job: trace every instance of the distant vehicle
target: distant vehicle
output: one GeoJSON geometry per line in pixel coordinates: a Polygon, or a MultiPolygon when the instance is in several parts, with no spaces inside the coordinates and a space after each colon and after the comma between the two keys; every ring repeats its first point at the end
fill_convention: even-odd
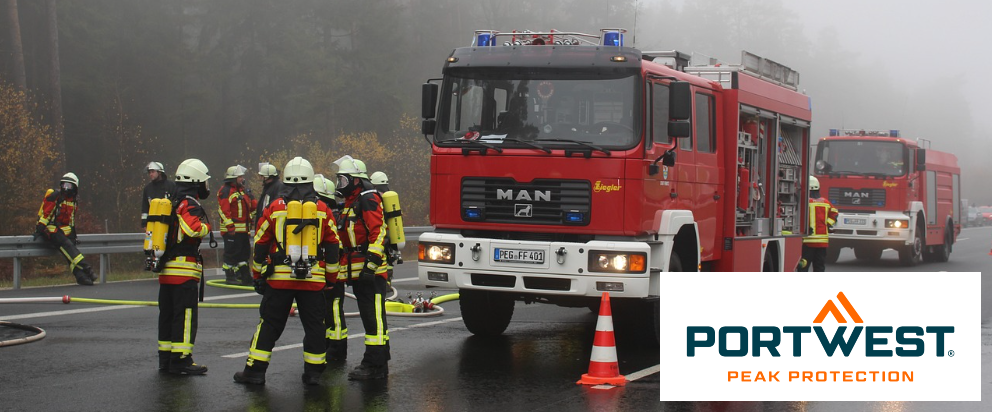
{"type": "Polygon", "coordinates": [[[977,218],[979,225],[984,226],[992,225],[992,206],[981,206],[977,208],[978,215],[977,218]]]}
{"type": "Polygon", "coordinates": [[[978,208],[974,206],[967,206],[966,210],[963,214],[966,220],[965,223],[967,227],[981,226],[983,222],[978,219],[979,214],[978,212],[978,208]]]}

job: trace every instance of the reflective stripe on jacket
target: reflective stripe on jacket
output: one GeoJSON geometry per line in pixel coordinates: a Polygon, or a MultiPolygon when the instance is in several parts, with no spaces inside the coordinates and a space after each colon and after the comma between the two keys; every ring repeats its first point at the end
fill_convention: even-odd
{"type": "Polygon", "coordinates": [[[814,198],[809,200],[809,232],[802,242],[811,247],[828,247],[829,228],[835,225],[838,212],[826,198],[814,198]]]}

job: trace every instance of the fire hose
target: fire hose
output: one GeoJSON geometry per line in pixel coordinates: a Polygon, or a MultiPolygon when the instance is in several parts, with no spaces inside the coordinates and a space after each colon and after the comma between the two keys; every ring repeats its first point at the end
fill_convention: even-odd
{"type": "Polygon", "coordinates": [[[36,334],[25,337],[0,341],[0,347],[17,345],[20,344],[24,344],[36,341],[42,339],[46,336],[46,332],[42,329],[38,327],[27,325],[18,324],[0,320],[0,327],[10,327],[8,328],[18,329],[30,332],[34,332],[36,334]]]}

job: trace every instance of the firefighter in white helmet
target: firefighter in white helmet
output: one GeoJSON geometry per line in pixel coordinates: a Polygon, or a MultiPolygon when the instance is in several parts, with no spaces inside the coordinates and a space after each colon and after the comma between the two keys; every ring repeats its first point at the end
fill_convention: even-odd
{"type": "Polygon", "coordinates": [[[173,202],[175,221],[169,227],[165,251],[154,271],[159,273],[159,319],[158,336],[159,370],[180,375],[201,375],[207,373],[207,367],[194,363],[192,356],[198,325],[198,286],[202,282],[203,262],[199,249],[203,238],[209,235],[211,229],[207,215],[200,202],[210,196],[207,181],[210,177],[207,166],[199,159],[187,159],[180,164],[176,172],[176,195],[173,202]]]}
{"type": "MultiPolygon", "coordinates": [[[[387,223],[387,236],[384,241],[384,245],[386,250],[386,265],[387,277],[390,283],[392,282],[394,269],[393,265],[398,261],[402,263],[401,255],[398,246],[394,244],[390,241],[389,232],[392,223],[389,219],[388,212],[384,211],[384,219],[387,223]]],[[[391,191],[389,184],[388,177],[383,171],[376,171],[370,175],[370,181],[373,185],[378,193],[382,196],[391,191]]],[[[384,204],[384,210],[386,207],[386,200],[383,196],[384,204]]]]}
{"type": "MultiPolygon", "coordinates": [[[[321,372],[326,368],[326,330],[324,326],[325,303],[322,291],[326,286],[326,277],[337,278],[338,241],[329,210],[319,204],[314,188],[314,171],[310,162],[299,156],[289,161],[283,171],[284,187],[279,197],[265,210],[256,234],[252,268],[256,292],[263,295],[259,311],[261,318],[252,341],[245,369],[233,375],[236,383],[260,385],[265,383],[265,374],[271,360],[273,347],[284,330],[294,299],[304,329],[303,348],[304,365],[302,379],[305,385],[319,385],[321,372]],[[306,238],[306,233],[314,233],[314,249],[302,254],[300,245],[293,242],[306,238]],[[290,216],[301,209],[313,211],[313,218],[290,216]],[[307,258],[312,253],[314,262],[307,258]]],[[[296,216],[307,216],[303,213],[296,216]]]]}
{"type": "Polygon", "coordinates": [[[383,379],[388,376],[389,338],[385,306],[385,297],[389,290],[386,268],[386,253],[385,248],[386,230],[383,213],[382,199],[369,180],[365,163],[350,156],[344,156],[334,162],[337,167],[337,188],[344,199],[341,217],[338,221],[338,232],[341,239],[343,252],[341,257],[340,269],[353,287],[365,332],[365,352],[361,364],[349,373],[349,378],[357,380],[383,379]]]}
{"type": "Polygon", "coordinates": [[[79,179],[74,173],[70,172],[63,175],[60,181],[58,190],[50,189],[46,192],[39,210],[35,236],[44,238],[51,245],[61,251],[61,255],[66,258],[77,283],[81,285],[92,285],[97,278],[92,269],[76,246],[78,242],[75,224],[79,179]]]}
{"type": "Polygon", "coordinates": [[[148,164],[145,169],[148,176],[149,181],[144,188],[142,196],[141,222],[141,230],[144,231],[146,227],[150,203],[152,199],[167,198],[172,200],[176,187],[174,182],[169,180],[162,163],[153,161],[148,164]]]}
{"type": "MultiPolygon", "coordinates": [[[[338,262],[326,261],[327,268],[325,276],[327,281],[327,286],[324,290],[325,304],[325,311],[324,322],[326,327],[327,361],[340,363],[347,359],[347,349],[348,331],[346,323],[344,308],[344,300],[347,278],[342,276],[331,276],[332,271],[337,272],[338,262]]],[[[328,216],[332,216],[336,222],[339,218],[332,206],[337,203],[335,197],[336,186],[332,180],[319,174],[314,177],[314,188],[321,203],[321,208],[325,207],[329,211],[328,216]]],[[[340,248],[340,243],[336,246],[340,248]]]]}
{"type": "Polygon", "coordinates": [[[220,227],[224,241],[224,254],[222,268],[225,274],[225,283],[230,284],[240,284],[244,286],[250,286],[253,282],[248,263],[251,253],[250,225],[255,222],[253,218],[257,204],[250,190],[245,185],[245,173],[247,169],[240,165],[228,167],[225,177],[224,183],[217,192],[220,219],[220,227]]]}
{"type": "Polygon", "coordinates": [[[809,175],[808,232],[803,240],[802,257],[798,270],[803,271],[809,271],[811,266],[814,272],[825,272],[825,265],[829,234],[832,230],[838,216],[838,211],[827,199],[820,196],[820,184],[817,178],[809,175]]]}
{"type": "Polygon", "coordinates": [[[260,193],[255,211],[255,228],[257,228],[264,211],[278,196],[282,188],[281,182],[279,178],[279,172],[276,166],[267,162],[259,163],[258,174],[262,180],[262,189],[260,193]]]}

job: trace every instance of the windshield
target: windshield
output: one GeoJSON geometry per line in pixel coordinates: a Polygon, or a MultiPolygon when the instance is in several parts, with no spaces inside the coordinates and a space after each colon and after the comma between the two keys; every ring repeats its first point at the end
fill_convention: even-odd
{"type": "Polygon", "coordinates": [[[819,143],[815,165],[817,174],[892,176],[903,176],[907,170],[907,151],[903,144],[891,141],[853,140],[826,140],[819,143]]]}
{"type": "Polygon", "coordinates": [[[438,143],[459,139],[478,140],[490,143],[521,144],[511,140],[537,141],[543,145],[555,142],[541,143],[545,139],[568,139],[611,148],[630,148],[639,141],[639,111],[636,107],[638,78],[637,73],[579,69],[533,70],[517,68],[480,69],[454,70],[445,78],[439,110],[439,132],[435,135],[438,143]]]}

